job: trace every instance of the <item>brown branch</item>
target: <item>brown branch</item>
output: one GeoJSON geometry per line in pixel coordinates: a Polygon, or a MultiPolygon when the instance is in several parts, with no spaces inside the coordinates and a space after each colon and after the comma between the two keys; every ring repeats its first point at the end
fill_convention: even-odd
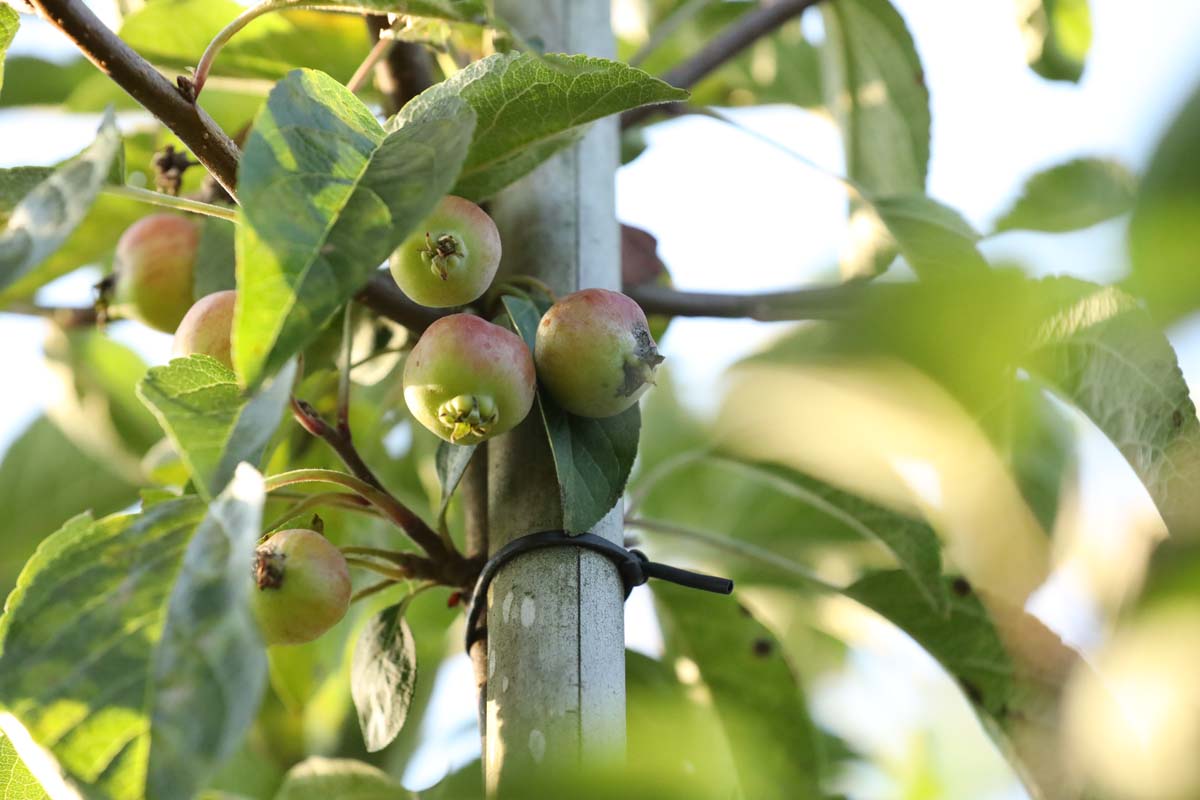
{"type": "Polygon", "coordinates": [[[40,317],[51,320],[64,329],[87,327],[97,324],[99,317],[96,307],[92,306],[80,307],[56,307],[44,306],[26,302],[17,302],[0,309],[0,313],[9,313],[40,317]]]}
{"type": "Polygon", "coordinates": [[[762,321],[828,320],[842,318],[850,306],[865,296],[867,285],[851,283],[833,286],[754,294],[709,293],[680,291],[652,284],[637,286],[626,286],[623,291],[638,303],[647,314],[688,317],[745,318],[762,321]]]}
{"type": "Polygon", "coordinates": [[[355,298],[376,313],[394,321],[415,332],[421,332],[439,318],[455,312],[460,309],[438,309],[422,306],[409,299],[398,287],[390,275],[385,272],[377,272],[355,298]]]}
{"type": "Polygon", "coordinates": [[[30,0],[30,5],[43,17],[69,37],[89,60],[179,137],[199,160],[230,194],[234,193],[239,152],[237,146],[208,115],[104,25],[81,0],[30,0]]]}
{"type": "MultiPolygon", "coordinates": [[[[426,48],[416,42],[396,41],[384,60],[377,65],[375,75],[377,85],[390,101],[389,113],[394,114],[410,100],[430,86],[434,81],[430,56],[426,48]]],[[[386,16],[373,15],[366,18],[373,38],[377,38],[390,27],[386,16]]]]}
{"type": "MultiPolygon", "coordinates": [[[[822,0],[780,0],[744,14],[687,61],[677,65],[660,77],[669,84],[686,89],[693,87],[705,77],[736,56],[760,38],[773,32],[788,21],[797,17],[822,0]]],[[[685,105],[679,103],[660,106],[648,106],[632,110],[622,115],[622,127],[627,128],[637,124],[657,113],[669,112],[672,107],[685,105]]]]}

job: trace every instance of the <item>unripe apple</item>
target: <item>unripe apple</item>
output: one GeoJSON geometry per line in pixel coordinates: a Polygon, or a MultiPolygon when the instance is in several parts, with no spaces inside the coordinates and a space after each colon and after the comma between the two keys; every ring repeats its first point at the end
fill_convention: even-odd
{"type": "Polygon", "coordinates": [[[620,293],[601,289],[587,289],[571,294],[554,304],[542,318],[536,334],[535,359],[538,375],[547,391],[562,408],[575,415],[598,418],[612,416],[634,405],[653,381],[654,370],[662,361],[650,332],[644,312],[632,299],[620,293]]]}
{"type": "Polygon", "coordinates": [[[235,290],[226,290],[207,295],[199,300],[189,309],[176,330],[172,351],[172,357],[184,357],[195,354],[205,354],[217,359],[232,369],[231,342],[236,295],[235,290]]]}
{"type": "Polygon", "coordinates": [[[143,217],[124,231],[117,244],[114,264],[115,286],[114,295],[115,305],[119,310],[160,331],[170,333],[174,331],[192,303],[193,295],[194,267],[200,239],[200,226],[192,220],[180,215],[162,213],[143,217]]]}
{"type": "Polygon", "coordinates": [[[526,343],[512,332],[478,317],[465,314],[454,314],[436,321],[424,332],[408,357],[403,379],[405,401],[414,417],[443,440],[458,444],[475,444],[510,430],[523,420],[532,407],[536,389],[536,377],[532,358],[526,343]]]}
{"type": "Polygon", "coordinates": [[[268,645],[298,644],[314,640],[343,618],[348,608],[351,596],[351,583],[347,563],[341,552],[321,534],[309,529],[290,529],[275,533],[256,549],[253,573],[257,589],[254,593],[253,608],[264,640],[268,645]]]}
{"type": "Polygon", "coordinates": [[[465,199],[451,195],[443,198],[429,217],[395,250],[390,259],[390,269],[397,284],[406,295],[419,304],[431,307],[448,307],[464,305],[477,299],[487,290],[495,276],[501,258],[501,241],[494,222],[479,206],[465,199]]]}

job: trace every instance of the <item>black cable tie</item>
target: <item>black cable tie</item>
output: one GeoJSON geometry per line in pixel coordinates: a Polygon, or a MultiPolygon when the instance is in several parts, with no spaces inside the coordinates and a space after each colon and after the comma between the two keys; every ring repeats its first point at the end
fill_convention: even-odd
{"type": "Polygon", "coordinates": [[[719,594],[730,594],[733,589],[733,580],[690,571],[652,561],[640,550],[627,548],[591,533],[571,535],[562,530],[550,530],[525,535],[510,542],[495,553],[482,568],[471,597],[467,621],[466,646],[467,651],[486,634],[486,627],[479,627],[479,620],[485,608],[488,588],[502,566],[522,554],[552,547],[573,546],[605,556],[615,565],[622,580],[627,598],[634,587],[644,584],[651,578],[665,580],[686,587],[719,594]]]}

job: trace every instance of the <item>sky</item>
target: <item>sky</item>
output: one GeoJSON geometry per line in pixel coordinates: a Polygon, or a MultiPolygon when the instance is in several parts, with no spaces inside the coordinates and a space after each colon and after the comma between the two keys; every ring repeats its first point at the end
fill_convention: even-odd
{"type": "MultiPolygon", "coordinates": [[[[1095,38],[1085,75],[1078,85],[1048,83],[1027,69],[1011,0],[894,0],[917,42],[931,96],[933,126],[928,191],[983,230],[1012,202],[1028,175],[1081,154],[1116,157],[1137,171],[1144,168],[1162,131],[1200,76],[1200,3],[1190,0],[1091,0],[1095,38]]],[[[677,287],[694,290],[761,291],[834,280],[837,254],[846,236],[844,191],[837,183],[736,129],[707,118],[682,118],[650,128],[648,150],[617,175],[617,212],[622,220],[654,232],[677,287]],[[744,241],[767,234],[774,243],[770,254],[746,263],[744,241]]],[[[990,745],[954,686],[908,638],[867,614],[832,600],[821,612],[826,624],[855,644],[846,667],[811,688],[817,719],[900,773],[926,758],[946,776],[943,796],[1007,800],[1026,796],[990,745]]],[[[1034,610],[1069,641],[1087,649],[1100,640],[1095,603],[1089,598],[1089,564],[1116,557],[1128,532],[1150,514],[1145,494],[1115,450],[1081,422],[1083,475],[1073,514],[1088,536],[1034,603],[1034,610]]],[[[778,335],[781,326],[747,322],[680,319],[660,343],[687,402],[697,413],[712,413],[720,396],[721,376],[726,366],[778,335]]],[[[983,243],[988,256],[1018,259],[1036,274],[1070,274],[1109,282],[1120,278],[1126,269],[1124,219],[1067,235],[1009,233],[983,243]]],[[[55,397],[56,385],[40,358],[43,322],[0,313],[8,386],[22,389],[0,393],[0,451],[55,397]]],[[[0,166],[52,163],[81,149],[95,133],[96,116],[0,110],[0,166]]],[[[416,789],[437,779],[455,742],[455,763],[468,758],[478,742],[471,733],[470,674],[464,661],[454,661],[440,677],[431,750],[405,781],[416,789]]],[[[795,108],[771,107],[731,111],[739,122],[837,173],[843,168],[839,137],[829,119],[795,108]]],[[[69,54],[69,46],[49,27],[24,18],[12,53],[69,54]]],[[[1200,322],[1192,320],[1170,331],[1189,385],[1200,380],[1200,322]]],[[[897,784],[888,771],[863,767],[846,779],[851,797],[890,798],[897,784]]],[[[155,363],[166,360],[170,339],[130,324],[118,324],[111,331],[155,363]]],[[[658,646],[645,595],[637,593],[628,610],[633,647],[653,653],[658,646]]],[[[44,292],[46,302],[85,303],[94,274],[64,278],[44,292]]],[[[804,22],[811,37],[821,35],[811,13],[804,22]]]]}

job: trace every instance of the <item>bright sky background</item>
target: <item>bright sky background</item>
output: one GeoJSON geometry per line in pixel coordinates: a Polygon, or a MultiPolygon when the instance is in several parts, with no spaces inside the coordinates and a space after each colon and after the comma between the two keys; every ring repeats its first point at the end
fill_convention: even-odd
{"type": "MultiPolygon", "coordinates": [[[[895,0],[915,37],[931,92],[934,127],[929,192],[983,229],[1012,201],[1026,176],[1079,154],[1115,156],[1140,172],[1161,132],[1200,76],[1200,3],[1195,0],[1092,0],[1095,39],[1087,71],[1080,85],[1047,83],[1026,68],[1011,0],[895,0]]],[[[845,194],[838,184],[744,134],[710,119],[684,118],[651,129],[649,151],[619,173],[617,199],[620,219],[653,231],[679,288],[754,292],[833,279],[837,253],[845,233],[845,194]],[[747,261],[744,242],[767,235],[775,242],[768,257],[747,261]]],[[[1026,797],[988,743],[956,688],[910,640],[876,620],[831,602],[825,621],[857,645],[844,671],[811,688],[818,719],[901,774],[924,757],[945,777],[944,796],[1004,800],[1026,797]]],[[[1093,435],[1083,445],[1084,478],[1075,514],[1089,537],[1084,559],[1116,558],[1124,537],[1146,517],[1148,501],[1125,464],[1107,443],[1093,435]]],[[[778,326],[712,320],[678,320],[661,345],[691,405],[700,412],[713,410],[724,367],[778,333],[778,326]]],[[[1071,235],[1007,234],[984,244],[989,255],[1018,258],[1038,274],[1068,273],[1100,280],[1116,280],[1125,272],[1124,219],[1071,235]]],[[[0,314],[8,392],[0,393],[0,451],[54,398],[56,383],[40,361],[41,321],[0,314]]],[[[81,149],[94,135],[97,117],[40,111],[0,111],[0,166],[52,163],[81,149]]],[[[472,725],[471,679],[464,659],[440,676],[439,707],[429,755],[407,781],[417,788],[438,779],[448,758],[457,764],[477,747],[472,725]]],[[[829,121],[811,113],[778,107],[734,112],[739,121],[834,171],[843,169],[838,135],[829,121]]],[[[1087,590],[1087,571],[1067,563],[1034,608],[1070,641],[1092,647],[1100,634],[1087,590]]],[[[48,27],[25,16],[11,52],[66,56],[71,48],[48,27]]],[[[170,339],[131,324],[117,324],[112,335],[135,346],[155,363],[165,360],[170,339]]],[[[1200,379],[1200,323],[1172,331],[1189,384],[1200,379]]],[[[851,796],[875,799],[895,796],[892,778],[865,769],[846,784],[851,796]]],[[[645,597],[639,594],[628,607],[634,645],[652,651],[657,644],[645,597]]],[[[47,302],[86,303],[94,274],[64,279],[43,293],[47,302]]]]}

